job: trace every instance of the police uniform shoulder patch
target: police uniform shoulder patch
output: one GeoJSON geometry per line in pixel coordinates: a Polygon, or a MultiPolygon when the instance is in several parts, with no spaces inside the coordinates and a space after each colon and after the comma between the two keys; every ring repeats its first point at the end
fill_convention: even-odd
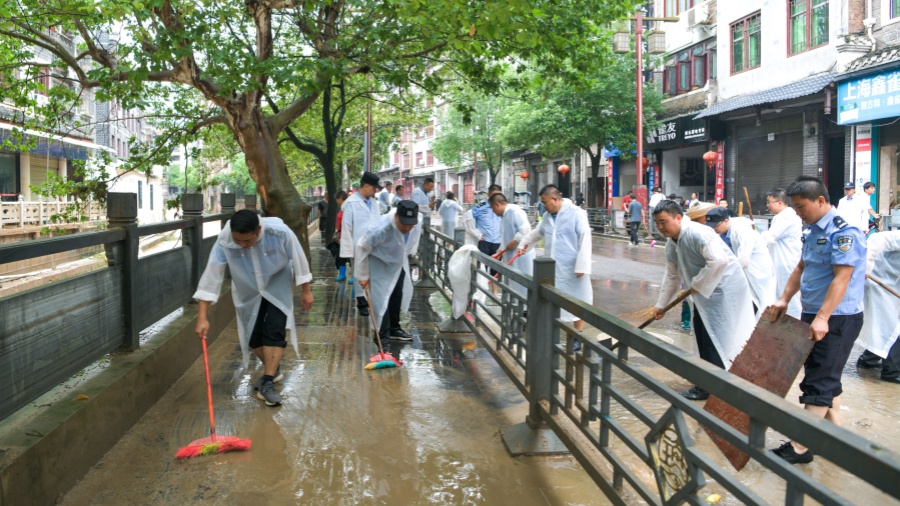
{"type": "Polygon", "coordinates": [[[846,227],[847,223],[841,216],[835,215],[833,219],[833,223],[838,229],[842,229],[846,227]]]}
{"type": "Polygon", "coordinates": [[[836,244],[839,251],[844,252],[849,251],[852,247],[854,239],[852,235],[841,235],[836,238],[836,244]]]}

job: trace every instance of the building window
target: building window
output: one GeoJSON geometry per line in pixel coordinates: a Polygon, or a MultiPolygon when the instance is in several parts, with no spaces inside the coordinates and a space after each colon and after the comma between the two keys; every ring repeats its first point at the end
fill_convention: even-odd
{"type": "Polygon", "coordinates": [[[760,12],[756,13],[731,25],[732,45],[732,74],[737,73],[754,68],[759,67],[761,62],[761,39],[760,12]]]}
{"type": "Polygon", "coordinates": [[[790,43],[789,54],[793,55],[828,43],[828,0],[790,0],[788,5],[790,20],[788,29],[790,43]]]}
{"type": "Polygon", "coordinates": [[[0,153],[0,201],[13,201],[17,200],[19,189],[17,162],[17,155],[12,154],[0,153]]]}
{"type": "Polygon", "coordinates": [[[421,152],[417,152],[416,155],[416,167],[420,167],[423,166],[423,153],[421,152]]]}
{"type": "Polygon", "coordinates": [[[426,165],[429,166],[433,166],[434,164],[434,156],[433,152],[427,150],[426,155],[426,165]]]}
{"type": "Polygon", "coordinates": [[[715,52],[707,46],[699,45],[680,52],[673,56],[666,64],[663,82],[664,93],[669,96],[673,96],[704,87],[714,71],[707,67],[710,63],[710,55],[715,52]]]}
{"type": "Polygon", "coordinates": [[[889,11],[890,19],[894,19],[900,17],[900,0],[890,0],[890,6],[889,11]]]}
{"type": "Polygon", "coordinates": [[[143,182],[139,180],[138,183],[137,195],[138,205],[138,209],[142,209],[142,201],[143,191],[142,193],[143,188],[142,184],[143,182]]]}
{"type": "Polygon", "coordinates": [[[692,8],[697,3],[701,0],[666,0],[665,5],[666,10],[665,13],[666,16],[673,16],[679,14],[688,10],[692,8]]]}
{"type": "Polygon", "coordinates": [[[408,153],[403,155],[403,167],[404,169],[408,169],[409,168],[410,160],[410,156],[408,153]]]}
{"type": "Polygon", "coordinates": [[[666,68],[664,76],[664,90],[667,95],[673,96],[677,94],[676,85],[676,73],[674,65],[666,68]]]}

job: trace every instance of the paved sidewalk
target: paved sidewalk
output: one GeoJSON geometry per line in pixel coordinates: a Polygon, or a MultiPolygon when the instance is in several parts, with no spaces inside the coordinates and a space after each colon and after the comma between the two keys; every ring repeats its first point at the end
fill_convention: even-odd
{"type": "Polygon", "coordinates": [[[225,454],[179,462],[173,458],[178,448],[209,433],[202,363],[200,359],[74,489],[59,501],[63,505],[176,504],[195,503],[231,505],[255,504],[514,504],[518,506],[554,504],[607,504],[605,497],[571,457],[509,458],[497,431],[524,420],[527,404],[490,357],[470,336],[449,337],[437,335],[436,326],[449,308],[440,295],[418,289],[405,328],[416,336],[412,343],[390,344],[406,364],[401,368],[368,372],[361,369],[375,349],[369,333],[369,320],[357,316],[351,287],[334,281],[334,265],[316,235],[312,236],[315,304],[308,314],[297,309],[300,358],[289,348],[284,360],[285,382],[277,387],[285,399],[282,407],[270,408],[257,399],[251,385],[261,374],[259,362],[251,361],[250,371],[243,371],[234,321],[211,349],[211,370],[218,432],[254,440],[250,452],[225,454]]]}

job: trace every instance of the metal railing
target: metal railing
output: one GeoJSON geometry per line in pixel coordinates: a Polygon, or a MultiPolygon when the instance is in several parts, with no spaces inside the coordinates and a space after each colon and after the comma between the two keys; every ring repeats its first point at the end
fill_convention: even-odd
{"type": "Polygon", "coordinates": [[[222,194],[223,213],[203,216],[203,195],[185,195],[185,219],[141,226],[137,226],[137,202],[135,193],[109,193],[109,230],[18,242],[0,246],[0,264],[29,259],[71,250],[100,245],[104,246],[108,266],[0,300],[0,420],[33,400],[113,350],[133,351],[140,347],[140,332],[189,302],[217,236],[203,238],[203,223],[225,222],[234,210],[234,195],[222,194]],[[181,229],[183,236],[182,246],[138,258],[139,241],[142,237],[181,229]]]}
{"type": "MultiPolygon", "coordinates": [[[[472,280],[467,297],[471,304],[467,314],[452,322],[477,336],[530,404],[526,422],[505,430],[503,439],[512,455],[569,450],[614,504],[705,504],[705,494],[717,489],[746,504],[802,504],[807,497],[823,505],[885,504],[900,497],[900,455],[832,423],[811,417],[796,405],[664,342],[612,315],[573,298],[554,287],[555,261],[542,257],[534,261],[534,276],[526,276],[476,251],[472,255],[472,280]],[[668,386],[673,376],[687,380],[750,416],[750,431],[746,436],[668,386]],[[827,459],[828,471],[809,473],[802,467],[791,466],[767,450],[765,434],[769,427],[809,447],[819,459],[827,459]],[[735,471],[701,429],[718,436],[749,455],[752,467],[770,475],[778,483],[766,488],[735,471]],[[619,343],[613,350],[609,339],[598,343],[558,317],[564,309],[619,343]],[[488,268],[500,272],[497,281],[488,272],[488,268]],[[576,338],[582,345],[581,351],[573,352],[576,338]],[[513,283],[524,286],[525,295],[513,283]]],[[[444,263],[461,244],[432,229],[426,220],[418,254],[426,286],[435,285],[447,298],[452,298],[444,263]]],[[[462,228],[453,235],[462,240],[462,228]]],[[[442,329],[455,326],[443,321],[442,329]]]]}

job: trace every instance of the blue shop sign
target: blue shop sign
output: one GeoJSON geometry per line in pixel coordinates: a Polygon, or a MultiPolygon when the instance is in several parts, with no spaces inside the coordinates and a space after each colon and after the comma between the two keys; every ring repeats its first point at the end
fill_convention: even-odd
{"type": "Polygon", "coordinates": [[[849,80],[838,84],[838,124],[843,125],[871,121],[886,118],[900,116],[900,70],[895,70],[849,80]]]}

